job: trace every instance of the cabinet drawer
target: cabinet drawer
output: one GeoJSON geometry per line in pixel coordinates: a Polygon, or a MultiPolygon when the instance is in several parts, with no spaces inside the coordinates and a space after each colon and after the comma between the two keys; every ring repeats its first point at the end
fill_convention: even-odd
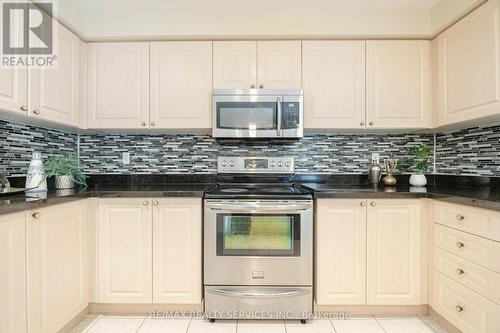
{"type": "Polygon", "coordinates": [[[491,210],[441,202],[437,201],[433,201],[433,211],[432,209],[433,222],[445,225],[480,236],[498,241],[500,241],[500,212],[491,210]]]}
{"type": "Polygon", "coordinates": [[[460,283],[481,295],[500,305],[500,275],[494,272],[484,268],[469,261],[449,253],[434,246],[433,253],[433,265],[434,269],[442,273],[448,277],[460,283]]]}
{"type": "Polygon", "coordinates": [[[500,243],[476,236],[437,224],[433,224],[433,244],[440,248],[485,267],[494,271],[500,274],[500,243]]]}
{"type": "Polygon", "coordinates": [[[436,311],[464,333],[497,333],[500,326],[500,307],[463,286],[434,270],[433,287],[433,306],[436,311]]]}

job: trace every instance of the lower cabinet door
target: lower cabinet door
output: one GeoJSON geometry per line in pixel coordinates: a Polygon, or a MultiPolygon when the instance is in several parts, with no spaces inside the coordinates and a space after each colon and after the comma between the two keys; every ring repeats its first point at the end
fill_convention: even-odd
{"type": "Polygon", "coordinates": [[[368,207],[367,232],[367,305],[420,305],[421,301],[421,205],[419,200],[398,199],[394,200],[370,200],[368,207]]]}
{"type": "Polygon", "coordinates": [[[316,225],[315,232],[316,244],[315,252],[316,282],[315,298],[318,305],[361,305],[366,304],[366,200],[336,199],[318,199],[316,209],[316,225]]]}
{"type": "Polygon", "coordinates": [[[18,213],[10,215],[2,215],[0,218],[0,332],[5,333],[24,333],[27,331],[26,322],[26,267],[25,247],[26,243],[25,234],[25,213],[18,213]]]}
{"type": "Polygon", "coordinates": [[[152,279],[151,275],[152,269],[152,233],[151,200],[138,198],[126,199],[120,198],[118,199],[99,199],[99,206],[97,250],[97,303],[152,303],[152,279]]]}
{"type": "Polygon", "coordinates": [[[198,198],[171,198],[167,199],[153,199],[153,303],[197,304],[201,303],[202,295],[202,201],[198,198]]]}
{"type": "Polygon", "coordinates": [[[89,284],[87,248],[86,219],[86,200],[76,202],[57,205],[39,210],[27,212],[27,272],[28,302],[28,332],[33,333],[52,333],[58,331],[89,305],[89,284]]]}

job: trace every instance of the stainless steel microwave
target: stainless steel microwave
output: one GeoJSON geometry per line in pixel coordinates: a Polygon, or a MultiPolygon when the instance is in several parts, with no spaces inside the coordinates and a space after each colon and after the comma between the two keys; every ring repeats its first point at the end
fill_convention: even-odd
{"type": "Polygon", "coordinates": [[[259,89],[237,90],[227,90],[214,90],[212,95],[213,129],[213,138],[303,138],[303,90],[265,90],[259,89]]]}

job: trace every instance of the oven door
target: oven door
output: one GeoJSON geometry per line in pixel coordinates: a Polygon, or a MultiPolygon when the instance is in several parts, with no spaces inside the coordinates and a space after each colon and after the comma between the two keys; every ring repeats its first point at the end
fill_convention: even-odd
{"type": "Polygon", "coordinates": [[[281,121],[281,96],[262,96],[256,95],[252,96],[244,95],[213,95],[213,137],[230,138],[238,137],[245,138],[274,138],[282,136],[280,121],[281,121]]]}
{"type": "Polygon", "coordinates": [[[204,271],[205,285],[285,285],[310,286],[312,282],[312,250],[313,236],[312,223],[313,219],[312,204],[311,200],[294,200],[282,201],[260,200],[205,200],[204,240],[204,271]]]}

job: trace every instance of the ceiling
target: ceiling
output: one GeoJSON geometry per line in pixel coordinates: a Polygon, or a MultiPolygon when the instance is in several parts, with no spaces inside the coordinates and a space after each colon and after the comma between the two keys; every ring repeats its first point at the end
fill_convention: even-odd
{"type": "Polygon", "coordinates": [[[89,41],[110,40],[213,39],[276,38],[352,38],[356,39],[371,38],[431,38],[476,6],[486,0],[58,0],[58,12],[61,21],[84,39],[89,41]]]}

